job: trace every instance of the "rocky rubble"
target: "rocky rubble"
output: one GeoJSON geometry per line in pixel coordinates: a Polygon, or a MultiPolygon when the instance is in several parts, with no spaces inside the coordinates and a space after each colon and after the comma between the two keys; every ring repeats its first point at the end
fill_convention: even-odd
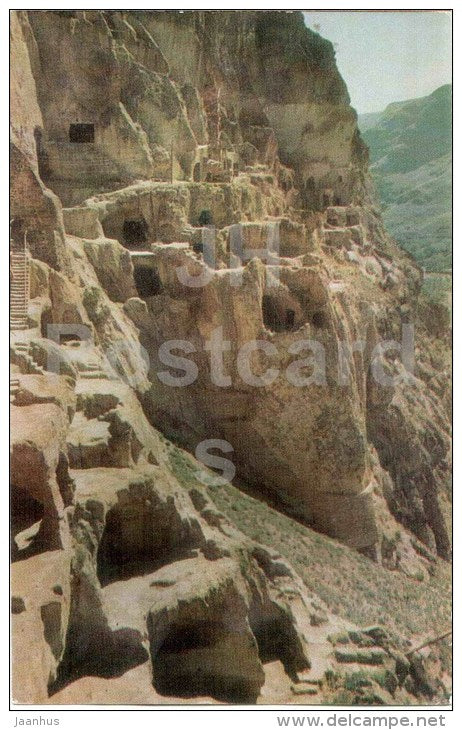
{"type": "MultiPolygon", "coordinates": [[[[438,561],[450,559],[450,428],[447,385],[433,353],[448,342],[419,319],[420,270],[388,237],[368,193],[367,155],[330,44],[305,28],[299,13],[202,13],[70,11],[13,13],[12,249],[26,295],[13,312],[11,349],[13,657],[13,697],[20,703],[203,702],[327,702],[347,690],[349,703],[444,702],[449,684],[442,668],[424,653],[412,654],[410,640],[380,627],[360,627],[334,614],[277,552],[247,537],[210,502],[199,478],[193,486],[172,470],[173,442],[194,453],[204,439],[230,442],[237,478],[261,498],[314,530],[366,555],[372,560],[415,581],[429,579],[438,561]],[[168,367],[161,348],[167,341],[190,343],[189,357],[197,376],[185,388],[173,384],[184,366],[168,367]],[[403,325],[414,323],[419,357],[410,376],[397,349],[381,350],[383,341],[402,341],[403,325]],[[316,340],[325,355],[313,362],[313,352],[296,343],[316,340]],[[283,39],[297,35],[300,50],[289,56],[283,39]],[[241,357],[251,340],[261,347],[241,357]],[[222,361],[210,356],[217,342],[222,361]]],[[[198,475],[205,467],[188,455],[198,475]]]]}

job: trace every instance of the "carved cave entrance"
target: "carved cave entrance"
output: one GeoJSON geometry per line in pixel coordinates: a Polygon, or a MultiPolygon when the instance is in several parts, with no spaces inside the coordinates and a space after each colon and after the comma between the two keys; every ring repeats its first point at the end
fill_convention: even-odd
{"type": "Polygon", "coordinates": [[[158,503],[155,497],[147,492],[142,492],[137,496],[130,495],[129,501],[123,505],[116,505],[107,512],[104,530],[97,552],[97,574],[102,586],[116,581],[151,572],[168,563],[192,557],[191,550],[200,544],[200,536],[192,527],[184,526],[174,504],[168,503],[158,503]]]}
{"type": "Polygon", "coordinates": [[[198,224],[203,227],[212,225],[214,224],[213,217],[211,211],[207,209],[203,209],[200,213],[198,217],[198,224]]]}
{"type": "Polygon", "coordinates": [[[220,701],[238,703],[247,703],[256,699],[254,687],[241,676],[238,670],[233,673],[231,666],[223,672],[223,658],[230,665],[231,661],[230,648],[234,643],[238,649],[240,637],[235,635],[231,627],[226,626],[226,621],[221,621],[217,617],[206,620],[200,620],[182,623],[181,621],[170,626],[168,633],[155,655],[154,686],[161,695],[182,697],[211,696],[220,701]]]}
{"type": "Polygon", "coordinates": [[[318,329],[322,329],[326,327],[327,325],[327,317],[325,313],[321,311],[318,311],[313,313],[312,318],[312,323],[314,327],[318,329]]]}
{"type": "Polygon", "coordinates": [[[282,664],[285,671],[291,679],[295,680],[298,672],[307,669],[308,665],[299,639],[289,616],[285,614],[281,607],[271,602],[267,602],[263,604],[251,606],[249,621],[251,628],[257,642],[259,655],[262,665],[279,660],[282,664]]]}
{"type": "Polygon", "coordinates": [[[201,164],[202,163],[198,162],[194,165],[193,174],[193,181],[196,182],[200,182],[201,180],[201,164]]]}
{"type": "Polygon", "coordinates": [[[134,279],[138,294],[142,299],[149,297],[158,295],[162,290],[162,286],[160,278],[156,269],[148,266],[137,266],[134,271],[134,279]]]}
{"type": "Polygon", "coordinates": [[[262,306],[263,321],[266,328],[274,332],[291,331],[295,325],[295,318],[296,314],[295,310],[282,306],[272,297],[268,295],[263,295],[262,306]]]}
{"type": "Polygon", "coordinates": [[[34,525],[40,524],[44,514],[44,507],[42,503],[30,495],[29,491],[26,488],[15,485],[11,485],[11,530],[12,540],[11,544],[12,556],[13,561],[30,555],[33,550],[34,538],[37,530],[32,529],[34,525]]]}
{"type": "Polygon", "coordinates": [[[75,123],[70,125],[69,130],[69,141],[72,143],[94,143],[95,137],[94,124],[88,123],[75,123]]]}
{"type": "Polygon", "coordinates": [[[21,218],[14,218],[11,223],[10,228],[10,237],[11,243],[13,248],[17,248],[22,249],[24,245],[25,239],[25,235],[26,229],[24,220],[21,218]]]}
{"type": "Polygon", "coordinates": [[[295,311],[291,309],[287,309],[289,310],[286,310],[285,325],[285,329],[289,330],[293,329],[295,322],[295,311]]]}
{"type": "Polygon", "coordinates": [[[125,220],[123,224],[122,231],[124,242],[129,245],[138,245],[147,241],[147,237],[148,227],[146,221],[142,218],[140,219],[133,219],[125,220]]]}

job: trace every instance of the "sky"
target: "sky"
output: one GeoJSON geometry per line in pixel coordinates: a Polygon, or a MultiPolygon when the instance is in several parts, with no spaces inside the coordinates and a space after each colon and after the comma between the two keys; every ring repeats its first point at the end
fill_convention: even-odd
{"type": "Polygon", "coordinates": [[[381,111],[390,103],[427,95],[443,84],[451,83],[451,13],[441,11],[391,11],[387,12],[367,11],[313,12],[304,12],[306,25],[334,43],[338,67],[348,87],[352,105],[360,113],[381,111]]]}

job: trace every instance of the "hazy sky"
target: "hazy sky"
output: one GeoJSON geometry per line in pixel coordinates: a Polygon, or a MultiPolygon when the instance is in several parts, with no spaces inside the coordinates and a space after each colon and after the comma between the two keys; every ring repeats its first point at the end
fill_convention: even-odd
{"type": "Polygon", "coordinates": [[[428,11],[378,12],[371,11],[357,12],[308,12],[304,13],[307,25],[335,44],[338,67],[348,87],[352,105],[359,113],[381,111],[388,103],[427,95],[443,84],[451,83],[451,14],[447,12],[428,11]]]}

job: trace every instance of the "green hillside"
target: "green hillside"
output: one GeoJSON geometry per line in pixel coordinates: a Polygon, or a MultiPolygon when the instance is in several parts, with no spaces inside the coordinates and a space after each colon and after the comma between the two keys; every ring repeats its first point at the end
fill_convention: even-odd
{"type": "Polygon", "coordinates": [[[451,269],[451,105],[452,89],[450,85],[444,85],[426,97],[390,104],[382,113],[360,115],[359,122],[363,138],[370,148],[371,170],[383,208],[384,219],[389,231],[404,248],[412,253],[421,265],[432,272],[451,269]]]}

